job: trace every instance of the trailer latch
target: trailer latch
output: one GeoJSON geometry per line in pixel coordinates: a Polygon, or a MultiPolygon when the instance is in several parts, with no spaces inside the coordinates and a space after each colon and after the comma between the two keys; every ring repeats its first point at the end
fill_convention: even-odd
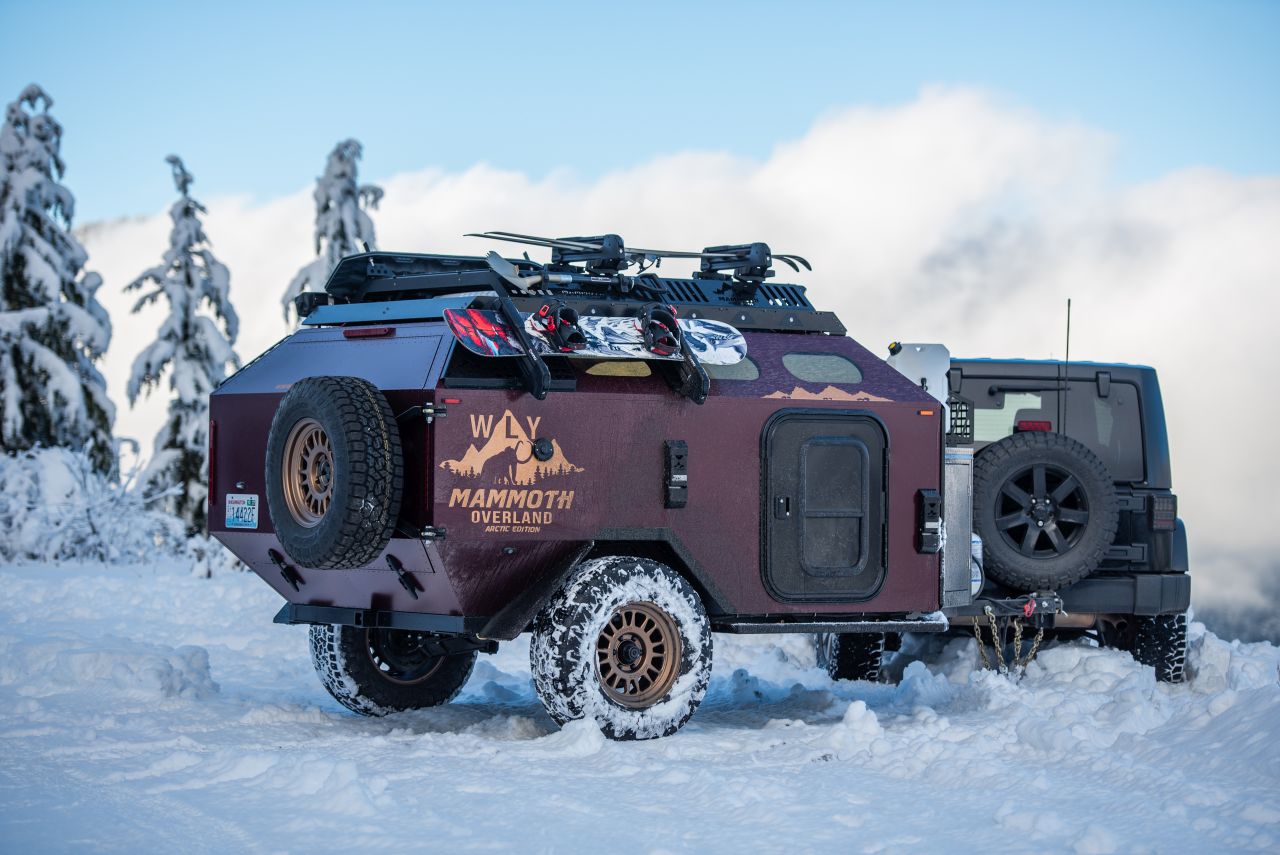
{"type": "Polygon", "coordinates": [[[687,443],[682,440],[665,440],[664,445],[665,460],[664,464],[665,508],[682,508],[686,506],[688,495],[688,452],[687,443]]]}
{"type": "Polygon", "coordinates": [[[922,489],[917,492],[919,520],[919,539],[918,552],[928,554],[938,553],[942,546],[942,498],[939,492],[933,489],[922,489]]]}

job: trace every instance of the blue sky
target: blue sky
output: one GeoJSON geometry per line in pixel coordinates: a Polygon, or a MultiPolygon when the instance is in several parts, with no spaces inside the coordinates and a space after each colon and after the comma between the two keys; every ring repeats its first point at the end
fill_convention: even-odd
{"type": "Polygon", "coordinates": [[[364,175],[370,179],[433,166],[456,170],[481,161],[538,175],[563,167],[586,177],[692,147],[763,158],[777,142],[800,136],[817,117],[846,106],[902,103],[931,83],[975,85],[1052,120],[1100,127],[1116,141],[1116,180],[1138,182],[1185,166],[1208,165],[1244,174],[1280,173],[1280,3],[721,3],[541,4],[519,3],[67,3],[0,0],[0,98],[8,102],[27,82],[39,82],[55,98],[55,114],[64,125],[68,184],[78,198],[77,222],[158,211],[173,194],[164,156],[173,151],[185,157],[203,197],[243,192],[262,199],[308,187],[335,141],[353,135],[365,143],[364,175]]]}

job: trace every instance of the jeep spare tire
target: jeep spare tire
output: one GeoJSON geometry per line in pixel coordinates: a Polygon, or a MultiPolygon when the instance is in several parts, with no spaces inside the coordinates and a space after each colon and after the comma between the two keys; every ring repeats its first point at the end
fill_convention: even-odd
{"type": "Polygon", "coordinates": [[[1115,536],[1118,520],[1117,499],[1111,476],[1103,462],[1085,446],[1061,433],[1020,432],[984,448],[978,455],[974,467],[974,527],[983,540],[984,571],[988,577],[1020,592],[1056,590],[1081,580],[1097,569],[1115,536]]]}
{"type": "Polygon", "coordinates": [[[302,567],[324,569],[355,569],[376,560],[389,541],[400,512],[403,484],[403,463],[399,432],[390,407],[382,393],[367,381],[352,377],[313,377],[294,383],[281,401],[270,426],[265,464],[267,506],[273,527],[286,553],[302,567]]]}

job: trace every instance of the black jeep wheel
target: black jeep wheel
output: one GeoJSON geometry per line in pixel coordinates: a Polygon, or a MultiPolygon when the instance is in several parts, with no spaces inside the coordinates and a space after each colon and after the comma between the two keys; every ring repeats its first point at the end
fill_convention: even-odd
{"type": "Polygon", "coordinates": [[[284,396],[272,421],[265,463],[267,507],[274,529],[288,555],[302,567],[325,569],[354,569],[371,563],[387,545],[399,515],[403,482],[403,464],[399,431],[386,398],[368,381],[351,377],[315,377],[296,382],[284,396]]]}
{"type": "Polygon", "coordinates": [[[438,652],[442,639],[428,634],[401,630],[373,629],[344,626],[317,625],[311,627],[310,646],[314,666],[326,690],[346,708],[364,715],[375,716],[445,704],[454,698],[468,680],[477,657],[475,650],[450,654],[438,652]]]}
{"type": "Polygon", "coordinates": [[[594,559],[581,564],[535,618],[529,658],[537,692],[549,714],[559,724],[590,717],[607,737],[618,740],[649,739],[673,734],[692,716],[706,691],[711,672],[712,638],[709,621],[697,593],[677,572],[659,562],[644,558],[619,556],[594,559]]]}
{"type": "Polygon", "coordinates": [[[1114,538],[1118,521],[1117,499],[1111,477],[1102,461],[1082,444],[1060,433],[1026,432],[1010,436],[985,448],[978,456],[974,468],[974,526],[984,542],[984,571],[987,576],[1018,591],[1056,590],[1081,580],[1097,569],[1114,538]]]}
{"type": "Polygon", "coordinates": [[[1102,646],[1125,650],[1139,663],[1153,667],[1160,682],[1179,683],[1184,682],[1187,647],[1186,632],[1187,617],[1185,613],[1151,616],[1129,616],[1099,623],[1098,636],[1102,646]]]}
{"type": "Polygon", "coordinates": [[[833,680],[862,680],[874,682],[880,680],[882,660],[887,638],[884,633],[823,633],[815,636],[818,666],[825,669],[833,680]]]}

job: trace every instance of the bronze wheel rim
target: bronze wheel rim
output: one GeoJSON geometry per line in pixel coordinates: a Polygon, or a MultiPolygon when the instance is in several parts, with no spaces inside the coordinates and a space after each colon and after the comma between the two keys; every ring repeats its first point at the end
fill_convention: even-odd
{"type": "Polygon", "coordinates": [[[597,640],[597,660],[602,689],[611,700],[626,708],[644,709],[659,701],[669,693],[677,678],[682,658],[682,642],[674,620],[666,611],[652,603],[640,602],[623,605],[616,610],[602,629],[597,640]]]}
{"type": "Polygon", "coordinates": [[[327,512],[332,501],[334,482],[334,454],[329,436],[316,420],[308,418],[297,423],[291,431],[285,444],[283,474],[283,489],[286,506],[295,522],[307,529],[319,524],[327,512]]]}

